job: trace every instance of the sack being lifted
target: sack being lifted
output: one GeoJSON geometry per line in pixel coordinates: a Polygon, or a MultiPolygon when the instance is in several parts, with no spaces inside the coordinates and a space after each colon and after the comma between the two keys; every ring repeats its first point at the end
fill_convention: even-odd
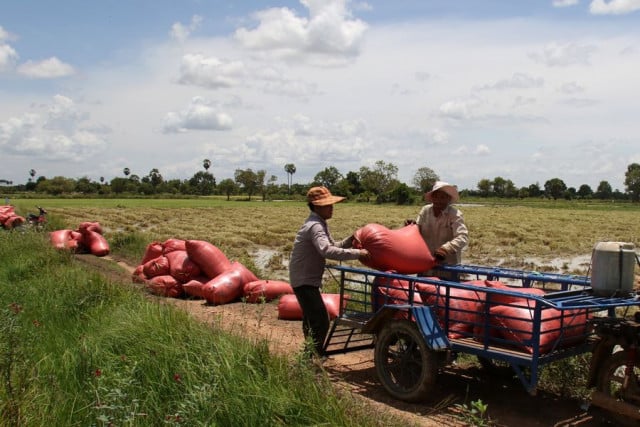
{"type": "Polygon", "coordinates": [[[435,267],[435,260],[421,235],[418,227],[414,224],[393,230],[379,224],[370,223],[355,231],[353,246],[359,249],[367,249],[372,257],[362,263],[371,268],[382,271],[394,271],[401,274],[414,274],[427,271],[435,267]]]}

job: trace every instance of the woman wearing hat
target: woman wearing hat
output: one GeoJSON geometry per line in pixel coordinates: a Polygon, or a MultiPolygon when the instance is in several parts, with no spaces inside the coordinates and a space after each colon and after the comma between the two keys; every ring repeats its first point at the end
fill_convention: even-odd
{"type": "MultiPolygon", "coordinates": [[[[424,206],[419,213],[417,219],[405,221],[405,225],[412,224],[417,224],[424,239],[431,252],[438,262],[449,264],[460,264],[462,251],[467,245],[469,240],[468,231],[464,222],[463,213],[450,204],[457,202],[459,197],[456,187],[443,181],[436,181],[431,191],[425,193],[425,200],[431,203],[424,206]]],[[[445,279],[445,272],[435,272],[433,275],[438,275],[445,279]]],[[[425,272],[425,274],[432,275],[432,272],[425,272]]]]}
{"type": "Polygon", "coordinates": [[[347,260],[366,259],[370,257],[368,250],[352,248],[353,235],[339,242],[335,242],[329,232],[327,222],[332,216],[334,204],[344,200],[344,197],[332,195],[326,187],[312,187],[307,194],[307,200],[310,213],[308,217],[297,233],[294,242],[289,265],[289,272],[290,282],[303,313],[303,331],[305,338],[313,341],[315,353],[322,356],[324,341],[328,332],[330,320],[320,292],[326,259],[330,259],[342,261],[347,260]]]}

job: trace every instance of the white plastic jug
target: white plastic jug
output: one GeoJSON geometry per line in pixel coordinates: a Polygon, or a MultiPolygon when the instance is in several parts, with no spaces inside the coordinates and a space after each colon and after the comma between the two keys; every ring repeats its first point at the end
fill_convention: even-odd
{"type": "Polygon", "coordinates": [[[636,261],[636,257],[633,244],[625,242],[599,242],[594,247],[591,262],[591,284],[594,295],[601,296],[614,296],[627,294],[632,290],[634,281],[634,266],[636,261]]]}

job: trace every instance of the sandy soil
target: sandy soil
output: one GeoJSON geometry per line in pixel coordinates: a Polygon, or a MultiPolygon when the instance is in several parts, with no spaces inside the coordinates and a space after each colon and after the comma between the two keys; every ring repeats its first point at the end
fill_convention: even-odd
{"type": "MultiPolygon", "coordinates": [[[[426,426],[464,426],[457,405],[479,400],[488,405],[488,414],[493,426],[541,427],[556,426],[572,426],[591,427],[612,425],[600,414],[585,411],[581,402],[560,398],[542,393],[535,396],[528,395],[518,380],[510,376],[497,377],[478,367],[453,367],[445,369],[439,376],[437,387],[430,398],[423,403],[411,404],[393,399],[378,381],[373,364],[373,349],[332,356],[322,367],[337,388],[347,391],[368,403],[378,410],[387,411],[406,421],[407,425],[426,426]]],[[[277,304],[273,302],[265,304],[234,303],[216,306],[209,305],[202,301],[152,297],[187,311],[196,318],[211,325],[241,334],[251,340],[267,340],[273,352],[293,355],[300,351],[303,342],[301,322],[278,319],[277,304]]],[[[121,281],[128,282],[134,267],[108,257],[98,258],[91,255],[78,255],[79,260],[121,281]],[[109,263],[117,262],[123,270],[119,273],[109,263]]]]}

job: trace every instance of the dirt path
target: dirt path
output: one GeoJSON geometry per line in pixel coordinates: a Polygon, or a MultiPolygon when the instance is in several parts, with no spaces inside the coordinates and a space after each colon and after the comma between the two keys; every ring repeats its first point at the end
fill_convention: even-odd
{"type": "MultiPolygon", "coordinates": [[[[574,426],[587,427],[612,426],[602,418],[585,412],[579,402],[541,393],[536,396],[529,396],[516,378],[510,377],[496,377],[477,367],[460,368],[455,366],[444,370],[438,377],[438,386],[431,399],[423,403],[411,404],[393,399],[378,382],[373,363],[373,350],[366,350],[333,356],[322,366],[336,386],[362,399],[379,411],[385,411],[405,420],[410,425],[433,427],[453,427],[470,425],[462,421],[459,406],[479,400],[488,406],[488,414],[494,426],[510,426],[525,427],[574,426]]],[[[278,320],[277,303],[257,304],[235,303],[216,306],[209,305],[202,301],[154,297],[188,312],[197,319],[217,327],[236,333],[240,332],[246,338],[258,342],[266,340],[274,353],[294,355],[301,350],[303,339],[300,321],[278,320]]],[[[91,255],[78,255],[78,259],[121,282],[128,282],[134,267],[110,257],[97,258],[91,255]],[[113,268],[113,262],[121,266],[123,270],[113,268]]]]}

